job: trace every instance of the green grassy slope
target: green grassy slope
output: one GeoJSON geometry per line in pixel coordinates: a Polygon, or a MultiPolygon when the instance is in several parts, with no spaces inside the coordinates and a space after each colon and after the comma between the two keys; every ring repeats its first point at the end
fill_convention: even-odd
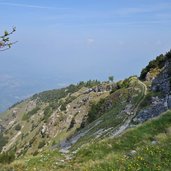
{"type": "Polygon", "coordinates": [[[143,125],[133,129],[129,130],[120,137],[112,139],[107,139],[98,143],[92,144],[82,149],[78,152],[76,156],[70,164],[72,164],[68,168],[72,169],[81,170],[94,170],[101,171],[106,170],[104,171],[110,170],[108,171],[115,170],[142,170],[146,171],[157,170],[171,170],[171,112],[169,111],[163,115],[159,118],[149,121],[143,125]],[[131,150],[135,150],[135,154],[131,154],[131,150]]]}
{"type": "MultiPolygon", "coordinates": [[[[10,167],[17,171],[24,170],[32,171],[35,170],[47,171],[46,170],[53,171],[57,170],[66,171],[73,171],[71,170],[80,171],[119,171],[131,171],[135,170],[148,171],[158,170],[165,171],[171,171],[171,111],[169,111],[160,116],[160,117],[147,122],[146,123],[135,128],[130,129],[118,138],[107,138],[99,142],[95,143],[91,143],[78,151],[77,154],[71,154],[73,159],[67,160],[66,157],[68,156],[62,156],[55,151],[47,153],[42,153],[35,157],[28,157],[24,159],[15,161],[10,167]]],[[[10,166],[6,166],[6,171],[8,167],[10,166]]]]}
{"type": "Polygon", "coordinates": [[[138,80],[134,77],[132,77],[131,79],[130,77],[129,87],[125,88],[122,88],[110,95],[109,99],[113,102],[113,106],[110,110],[106,112],[100,117],[80,131],[77,135],[82,134],[84,135],[72,146],[72,149],[75,150],[80,147],[80,146],[90,142],[97,142],[98,139],[103,139],[107,137],[111,136],[115,134],[119,134],[119,130],[122,129],[126,129],[131,120],[134,116],[135,115],[139,105],[142,101],[143,100],[146,93],[146,88],[142,82],[138,80]],[[130,113],[129,115],[126,111],[128,107],[130,109],[128,110],[130,113]],[[124,125],[125,123],[125,128],[119,128],[124,125]]]}

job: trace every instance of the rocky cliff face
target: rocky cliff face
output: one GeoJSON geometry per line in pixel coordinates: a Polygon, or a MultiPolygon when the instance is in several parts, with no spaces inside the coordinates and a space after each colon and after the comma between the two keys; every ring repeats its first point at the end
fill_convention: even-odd
{"type": "MultiPolygon", "coordinates": [[[[143,109],[139,112],[134,120],[134,121],[139,122],[143,122],[149,119],[159,115],[169,109],[171,109],[171,71],[170,73],[171,65],[171,60],[167,59],[164,66],[161,70],[156,76],[151,79],[151,86],[149,91],[153,92],[152,93],[150,102],[148,106],[144,109],[143,109]]],[[[150,74],[151,76],[150,72],[147,74],[147,79],[150,74]]],[[[149,81],[149,79],[148,79],[145,80],[149,81]]]]}
{"type": "Polygon", "coordinates": [[[170,80],[171,76],[169,72],[171,65],[171,63],[168,59],[165,63],[165,65],[162,69],[160,73],[156,76],[152,82],[152,91],[156,91],[154,92],[160,91],[165,95],[169,95],[170,93],[170,80]]]}

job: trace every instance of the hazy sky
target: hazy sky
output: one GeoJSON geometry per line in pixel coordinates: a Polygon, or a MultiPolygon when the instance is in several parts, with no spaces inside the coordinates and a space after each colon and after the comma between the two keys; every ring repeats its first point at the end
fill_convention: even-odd
{"type": "Polygon", "coordinates": [[[5,82],[9,83],[5,85],[6,89],[11,83],[21,91],[25,89],[30,93],[41,90],[63,86],[67,83],[77,82],[81,80],[96,79],[103,80],[107,79],[109,75],[113,75],[118,80],[134,74],[139,74],[140,70],[146,65],[148,61],[161,53],[164,53],[171,48],[171,1],[169,0],[75,0],[31,0],[27,1],[21,0],[0,0],[0,30],[2,33],[4,29],[10,30],[13,26],[17,26],[17,32],[10,38],[20,41],[10,50],[0,54],[0,88],[5,82]]]}

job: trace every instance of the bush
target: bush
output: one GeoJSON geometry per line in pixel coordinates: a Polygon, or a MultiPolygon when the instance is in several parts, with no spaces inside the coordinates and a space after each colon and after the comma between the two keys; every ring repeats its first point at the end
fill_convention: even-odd
{"type": "Polygon", "coordinates": [[[28,112],[23,115],[22,120],[24,121],[28,121],[28,120],[30,117],[38,112],[39,109],[40,111],[40,107],[35,107],[35,108],[28,112]]]}
{"type": "Polygon", "coordinates": [[[99,117],[100,117],[103,112],[104,112],[105,104],[105,99],[101,99],[98,103],[92,103],[90,111],[88,113],[88,121],[89,123],[94,121],[95,120],[99,117]]]}
{"type": "Polygon", "coordinates": [[[8,138],[4,137],[3,134],[0,134],[0,151],[1,151],[3,147],[7,142],[8,144],[8,138]]]}
{"type": "Polygon", "coordinates": [[[130,84],[130,78],[128,78],[122,81],[120,81],[116,83],[117,87],[117,89],[128,88],[130,84]]]}
{"type": "Polygon", "coordinates": [[[35,156],[39,155],[38,154],[38,151],[36,151],[38,150],[34,151],[32,155],[35,156]]]}
{"type": "Polygon", "coordinates": [[[70,125],[67,131],[71,130],[74,126],[76,123],[75,118],[72,118],[70,125]]]}
{"type": "Polygon", "coordinates": [[[38,149],[43,148],[45,145],[46,144],[44,140],[40,142],[39,141],[38,149]]]}
{"type": "Polygon", "coordinates": [[[160,56],[156,57],[156,59],[149,62],[149,64],[141,71],[140,78],[141,80],[145,80],[147,74],[151,69],[158,68],[160,69],[163,68],[167,59],[167,54],[164,56],[162,53],[160,56]]]}
{"type": "Polygon", "coordinates": [[[16,132],[17,131],[20,131],[21,129],[21,125],[19,124],[18,123],[15,127],[16,132]]]}
{"type": "Polygon", "coordinates": [[[15,154],[12,152],[7,152],[9,153],[4,153],[0,154],[0,163],[7,164],[9,164],[15,160],[15,154]]]}
{"type": "Polygon", "coordinates": [[[60,111],[65,111],[66,109],[66,105],[68,104],[64,103],[62,104],[60,109],[62,110],[60,111]]]}
{"type": "Polygon", "coordinates": [[[44,110],[44,119],[43,117],[45,124],[47,122],[52,113],[52,108],[49,106],[47,106],[44,110]]]}
{"type": "Polygon", "coordinates": [[[35,108],[28,112],[27,115],[30,116],[31,116],[38,112],[39,109],[40,111],[40,107],[35,107],[35,108]]]}
{"type": "Polygon", "coordinates": [[[167,53],[166,54],[167,59],[171,59],[171,50],[167,53]]]}
{"type": "Polygon", "coordinates": [[[29,117],[28,117],[27,113],[24,113],[22,119],[22,121],[28,121],[29,117]]]}

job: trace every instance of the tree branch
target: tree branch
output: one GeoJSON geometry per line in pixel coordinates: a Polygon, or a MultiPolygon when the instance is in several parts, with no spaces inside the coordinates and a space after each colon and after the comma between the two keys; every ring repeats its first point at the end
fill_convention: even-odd
{"type": "Polygon", "coordinates": [[[10,49],[12,45],[16,43],[17,43],[17,41],[13,42],[10,42],[9,36],[13,34],[16,30],[15,26],[11,32],[9,32],[5,31],[3,36],[0,36],[0,51],[4,51],[9,49],[9,47],[10,49]]]}

